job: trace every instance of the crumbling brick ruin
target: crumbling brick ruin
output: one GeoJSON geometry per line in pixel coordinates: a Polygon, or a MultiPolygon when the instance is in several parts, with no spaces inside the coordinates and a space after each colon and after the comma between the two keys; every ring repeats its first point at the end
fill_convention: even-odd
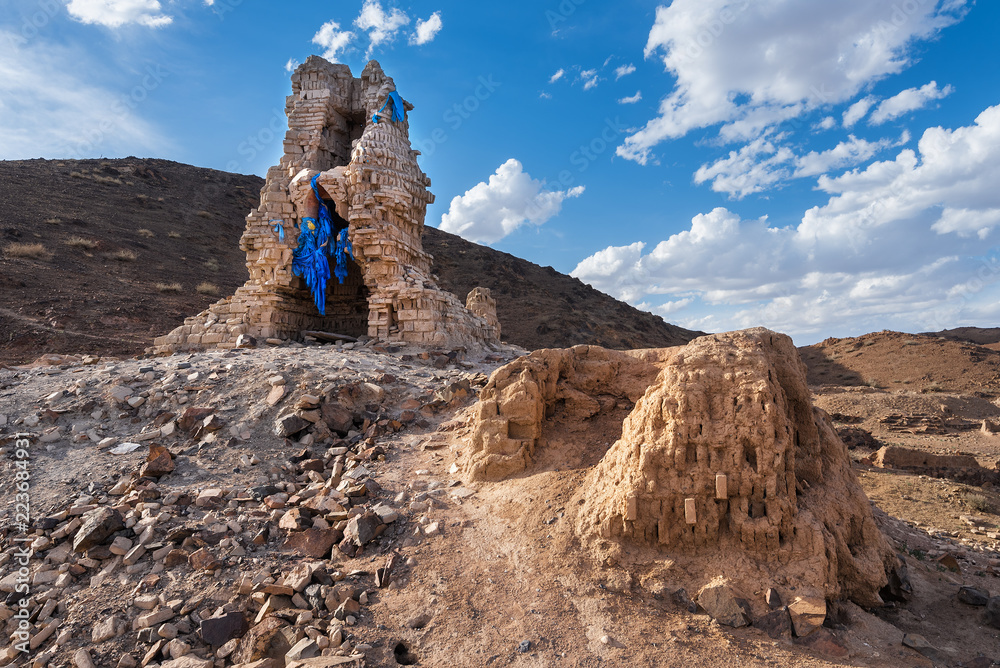
{"type": "Polygon", "coordinates": [[[474,409],[464,471],[468,480],[500,480],[530,471],[560,443],[551,438],[571,420],[593,424],[614,407],[628,409],[618,442],[589,444],[599,458],[580,487],[576,524],[581,541],[595,550],[622,554],[630,545],[665,554],[692,572],[712,565],[733,578],[751,582],[782,577],[833,599],[843,597],[869,607],[881,603],[879,594],[898,562],[876,525],[868,501],[852,470],[847,451],[824,412],[812,407],[805,368],[790,338],[763,328],[701,337],[682,347],[652,351],[615,352],[592,346],[537,351],[495,371],[474,409]],[[561,423],[552,431],[548,425],[560,415],[561,423]]]}
{"type": "Polygon", "coordinates": [[[490,291],[478,287],[469,297],[468,309],[453,295],[438,288],[430,274],[431,256],[423,251],[421,239],[427,205],[435,199],[428,189],[431,180],[417,166],[418,151],[411,149],[406,113],[414,107],[404,100],[404,111],[386,103],[396,86],[375,60],[369,62],[359,78],[353,78],[349,67],[312,56],[292,75],[292,95],[285,101],[289,127],[280,164],[269,169],[259,207],[249,214],[240,247],[246,252],[249,279],[234,295],[217,302],[170,333],[155,340],[156,354],[207,347],[234,348],[240,335],[293,339],[310,330],[445,347],[499,342],[500,329],[490,291]],[[343,283],[332,277],[326,284],[325,314],[320,313],[304,280],[292,273],[292,260],[304,218],[315,217],[319,205],[310,184],[315,176],[319,191],[333,218],[336,232],[346,226],[354,257],[347,257],[347,275],[343,283]]]}

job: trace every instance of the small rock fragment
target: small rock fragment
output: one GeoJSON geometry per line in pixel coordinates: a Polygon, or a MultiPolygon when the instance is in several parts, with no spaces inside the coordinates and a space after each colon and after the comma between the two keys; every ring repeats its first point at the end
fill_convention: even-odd
{"type": "Polygon", "coordinates": [[[717,578],[703,588],[699,593],[697,599],[699,605],[714,619],[720,623],[737,628],[748,625],[750,621],[747,613],[739,603],[728,583],[723,579],[717,578]]]}
{"type": "Polygon", "coordinates": [[[170,473],[174,470],[175,465],[171,453],[161,445],[151,444],[148,451],[147,460],[140,472],[140,477],[152,477],[157,478],[170,473]]]}
{"type": "Polygon", "coordinates": [[[214,661],[211,659],[201,659],[193,655],[187,655],[182,657],[170,660],[160,664],[160,668],[214,668],[214,661]]]}
{"type": "Polygon", "coordinates": [[[958,593],[957,597],[959,601],[974,606],[986,606],[989,602],[989,592],[983,589],[967,585],[961,587],[958,593]]]}
{"type": "Polygon", "coordinates": [[[826,616],[826,602],[824,598],[815,596],[799,596],[788,607],[788,609],[796,636],[801,637],[805,636],[822,626],[826,616]]]}
{"type": "Polygon", "coordinates": [[[312,658],[319,656],[321,651],[316,642],[307,637],[301,640],[292,647],[285,655],[286,661],[289,662],[312,658]]]}
{"type": "Polygon", "coordinates": [[[1000,629],[1000,596],[995,596],[990,599],[986,606],[986,607],[983,619],[986,625],[996,629],[1000,629]]]}
{"type": "Polygon", "coordinates": [[[96,668],[89,653],[86,649],[82,648],[73,653],[73,662],[77,668],[96,668]]]}
{"type": "Polygon", "coordinates": [[[220,559],[206,548],[202,548],[190,554],[188,561],[193,570],[215,570],[222,567],[222,563],[220,559]]]}
{"type": "Polygon", "coordinates": [[[210,645],[218,647],[233,639],[242,637],[249,631],[249,625],[243,612],[235,611],[222,616],[201,620],[200,631],[203,641],[210,645]]]}
{"type": "Polygon", "coordinates": [[[116,617],[112,615],[97,623],[93,626],[91,634],[91,639],[94,644],[100,643],[115,637],[116,633],[116,629],[118,621],[116,617]]]}
{"type": "Polygon", "coordinates": [[[305,556],[315,558],[321,558],[329,556],[332,546],[340,541],[343,537],[343,532],[333,528],[327,529],[310,528],[300,532],[290,533],[283,544],[282,549],[296,552],[305,556]]]}
{"type": "Polygon", "coordinates": [[[289,414],[278,419],[275,423],[274,431],[275,435],[284,438],[291,437],[312,425],[309,421],[305,420],[294,414],[289,414]]]}
{"type": "Polygon", "coordinates": [[[121,513],[111,508],[101,507],[86,513],[83,517],[83,523],[73,539],[73,551],[82,552],[100,544],[114,533],[124,528],[124,523],[121,513]]]}

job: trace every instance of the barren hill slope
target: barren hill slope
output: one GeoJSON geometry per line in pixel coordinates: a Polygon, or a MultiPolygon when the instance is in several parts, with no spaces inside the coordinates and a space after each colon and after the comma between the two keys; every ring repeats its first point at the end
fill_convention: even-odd
{"type": "Polygon", "coordinates": [[[686,343],[704,332],[693,332],[665,322],[660,316],[636,309],[550,267],[543,267],[508,254],[466,240],[435,228],[425,227],[424,248],[434,256],[433,272],[439,277],[442,287],[464,298],[476,286],[489,287],[497,301],[498,316],[502,324],[503,340],[531,349],[568,346],[585,343],[616,349],[669,347],[686,343]]]}
{"type": "Polygon", "coordinates": [[[973,343],[979,345],[992,346],[996,344],[1000,344],[1000,327],[989,328],[971,327],[957,327],[959,328],[948,329],[936,332],[929,332],[921,333],[922,336],[936,337],[940,337],[951,340],[973,343]]]}
{"type": "MultiPolygon", "coordinates": [[[[54,161],[42,160],[0,162],[0,290],[5,298],[0,306],[0,362],[22,362],[45,352],[72,353],[137,354],[150,344],[154,336],[167,332],[220,297],[231,293],[246,280],[245,257],[238,244],[247,212],[257,204],[263,180],[255,176],[236,175],[163,160],[130,158],[115,160],[54,161]]],[[[428,227],[424,244],[437,261],[433,268],[444,287],[463,298],[477,284],[494,290],[505,340],[529,349],[590,343],[616,348],[656,347],[682,344],[699,334],[668,324],[658,317],[635,309],[558,272],[464,240],[428,227]]]]}
{"type": "Polygon", "coordinates": [[[1000,394],[1000,352],[974,343],[887,331],[882,331],[844,339],[831,338],[799,350],[809,370],[810,385],[837,385],[848,386],[867,385],[895,390],[903,389],[918,391],[984,392],[1000,394]]]}

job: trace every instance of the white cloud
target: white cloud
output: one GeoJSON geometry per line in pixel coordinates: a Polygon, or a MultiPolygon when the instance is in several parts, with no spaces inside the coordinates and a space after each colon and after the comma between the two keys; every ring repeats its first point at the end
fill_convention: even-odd
{"type": "Polygon", "coordinates": [[[440,11],[436,11],[426,20],[422,20],[418,19],[416,23],[416,29],[409,41],[410,44],[421,45],[431,42],[436,36],[443,26],[440,11]]]}
{"type": "Polygon", "coordinates": [[[642,100],[641,90],[630,96],[621,98],[617,101],[621,104],[634,104],[642,100]]]}
{"type": "Polygon", "coordinates": [[[521,162],[512,158],[499,167],[487,182],[481,182],[462,195],[453,198],[448,212],[441,217],[440,229],[456,234],[474,242],[493,243],[500,240],[526,224],[541,225],[560,212],[563,201],[568,198],[577,197],[584,192],[584,186],[578,186],[565,191],[544,190],[544,182],[534,179],[524,171],[521,162]]]}
{"type": "Polygon", "coordinates": [[[698,185],[711,179],[713,191],[725,193],[739,200],[750,194],[763,191],[768,187],[788,178],[790,174],[787,166],[794,158],[794,154],[789,148],[777,145],[767,138],[761,137],[744,146],[737,151],[731,151],[727,158],[720,159],[710,165],[702,165],[695,174],[694,179],[698,185]]]}
{"type": "Polygon", "coordinates": [[[668,6],[659,6],[645,49],[645,56],[659,55],[676,82],[674,89],[660,104],[659,115],[626,139],[616,152],[623,157],[646,165],[654,147],[664,140],[680,137],[693,130],[723,124],[720,133],[727,139],[752,139],[778,123],[826,105],[846,102],[872,82],[901,71],[911,63],[909,52],[915,42],[931,37],[958,19],[968,3],[964,0],[952,0],[939,9],[936,2],[893,3],[888,0],[842,0],[836,3],[818,3],[805,0],[770,0],[761,3],[742,0],[675,0],[668,6]]]}
{"type": "MultiPolygon", "coordinates": [[[[849,329],[856,333],[889,327],[913,332],[974,323],[976,317],[997,316],[1000,296],[1000,188],[1000,110],[999,106],[985,109],[972,125],[951,130],[938,127],[925,130],[915,150],[904,149],[895,157],[835,177],[821,176],[817,185],[830,196],[825,204],[808,209],[795,227],[770,227],[765,219],[746,220],[722,207],[693,218],[689,229],[671,236],[646,252],[645,242],[605,249],[583,260],[571,274],[609,293],[633,302],[656,303],[655,295],[696,299],[712,306],[712,315],[681,320],[685,326],[716,330],[762,325],[808,337],[849,329]]],[[[800,164],[866,153],[869,149],[854,139],[836,155],[800,158],[800,164]]]]}
{"type": "Polygon", "coordinates": [[[597,86],[600,80],[596,69],[590,69],[580,71],[580,80],[584,82],[584,90],[589,90],[597,86]]]}
{"type": "Polygon", "coordinates": [[[168,15],[162,13],[161,3],[157,0],[70,0],[67,5],[68,14],[86,24],[97,24],[112,28],[116,28],[133,23],[149,27],[161,27],[172,23],[173,19],[168,15]]]}
{"type": "Polygon", "coordinates": [[[877,125],[896,118],[909,112],[922,108],[930,101],[944,98],[954,90],[950,84],[939,90],[936,81],[931,82],[919,88],[913,88],[907,89],[890,98],[882,101],[871,115],[870,124],[877,125]]]}
{"type": "Polygon", "coordinates": [[[831,116],[827,116],[813,126],[817,129],[824,130],[829,130],[836,127],[836,120],[831,116]]]}
{"type": "Polygon", "coordinates": [[[695,302],[694,298],[688,297],[674,301],[669,301],[654,307],[648,310],[658,315],[663,316],[670,315],[682,310],[693,303],[695,302]]]}
{"type": "Polygon", "coordinates": [[[299,61],[294,58],[290,58],[285,65],[286,72],[292,72],[299,67],[300,64],[299,61]]]}
{"type": "Polygon", "coordinates": [[[544,91],[542,91],[538,96],[542,99],[552,99],[552,95],[544,91]]]}
{"type": "Polygon", "coordinates": [[[564,69],[561,68],[551,76],[548,83],[552,84],[556,82],[563,77],[565,73],[564,69]]]}
{"type": "Polygon", "coordinates": [[[865,116],[871,107],[875,104],[876,100],[871,97],[865,97],[852,104],[848,108],[843,114],[842,120],[844,128],[850,128],[865,116]]]}
{"type": "Polygon", "coordinates": [[[965,208],[944,208],[940,218],[931,228],[941,234],[954,232],[961,236],[969,236],[974,233],[979,239],[986,239],[993,228],[1000,225],[1000,208],[992,208],[981,210],[972,210],[965,208]]]}
{"type": "Polygon", "coordinates": [[[787,137],[783,134],[758,138],[709,165],[702,165],[693,176],[696,185],[711,180],[713,191],[724,193],[735,199],[741,199],[751,194],[761,192],[790,179],[810,177],[860,164],[887,148],[907,143],[911,137],[905,130],[899,142],[886,139],[870,142],[850,135],[849,139],[826,151],[814,151],[798,156],[787,146],[780,144],[787,137]]]}
{"type": "MultiPolygon", "coordinates": [[[[796,159],[796,170],[792,176],[798,178],[820,175],[835,169],[856,165],[872,157],[877,153],[893,145],[892,141],[887,139],[871,142],[850,135],[848,141],[842,142],[832,149],[820,152],[812,151],[796,159]]],[[[904,144],[908,139],[908,135],[904,135],[904,144]]]]}
{"type": "Polygon", "coordinates": [[[334,21],[329,21],[323,25],[313,38],[312,42],[325,49],[322,57],[332,62],[337,62],[339,52],[343,50],[348,46],[354,35],[349,31],[341,31],[338,23],[334,21]]]}
{"type": "Polygon", "coordinates": [[[161,68],[150,66],[122,84],[122,92],[90,83],[88,77],[103,78],[109,74],[98,72],[99,66],[89,61],[87,54],[58,43],[47,43],[37,39],[28,43],[20,36],[0,31],[0,138],[0,159],[57,158],[85,158],[153,154],[161,154],[171,149],[170,143],[159,129],[142,118],[142,104],[171,73],[161,68]]]}
{"type": "Polygon", "coordinates": [[[615,71],[616,76],[616,80],[635,72],[636,68],[632,63],[627,65],[619,66],[615,71]]]}
{"type": "Polygon", "coordinates": [[[604,292],[625,300],[634,302],[649,292],[643,279],[642,260],[642,252],[647,244],[640,241],[626,246],[608,247],[581,261],[571,274],[604,292]]]}
{"type": "Polygon", "coordinates": [[[361,30],[368,31],[370,43],[368,53],[369,54],[378,46],[384,42],[391,42],[400,28],[408,24],[410,20],[406,14],[397,8],[392,8],[388,14],[383,10],[380,0],[365,0],[360,14],[353,24],[361,30]]]}

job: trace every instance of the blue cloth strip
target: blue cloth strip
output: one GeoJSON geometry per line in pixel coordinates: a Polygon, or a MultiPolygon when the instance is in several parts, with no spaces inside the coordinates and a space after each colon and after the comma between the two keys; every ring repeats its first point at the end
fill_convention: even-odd
{"type": "Polygon", "coordinates": [[[273,219],[269,221],[275,223],[272,229],[274,233],[278,235],[279,239],[279,242],[284,242],[285,238],[285,234],[283,225],[284,221],[279,219],[273,219]]]}
{"type": "Polygon", "coordinates": [[[392,91],[388,95],[386,100],[381,109],[371,118],[376,125],[379,121],[379,115],[391,102],[392,106],[391,120],[394,122],[400,122],[404,120],[404,110],[403,100],[396,91],[392,91]]]}
{"type": "Polygon", "coordinates": [[[333,236],[333,222],[331,213],[320,195],[317,174],[312,180],[311,185],[315,196],[319,204],[319,218],[303,217],[298,240],[298,246],[293,252],[292,273],[304,279],[313,296],[314,302],[320,314],[325,315],[326,287],[331,275],[329,256],[334,256],[335,260],[334,274],[342,285],[348,276],[347,257],[353,258],[353,249],[348,236],[348,228],[344,228],[330,243],[333,236]]]}

